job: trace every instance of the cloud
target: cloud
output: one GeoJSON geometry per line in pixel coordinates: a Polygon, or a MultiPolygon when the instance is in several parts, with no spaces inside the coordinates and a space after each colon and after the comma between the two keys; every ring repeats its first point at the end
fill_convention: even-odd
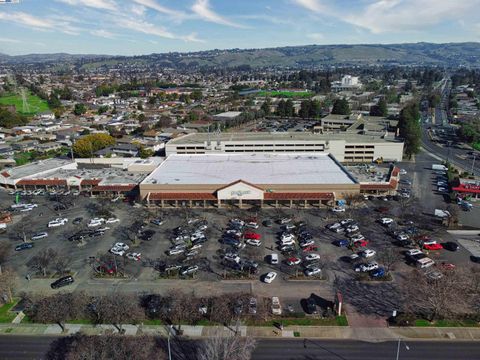
{"type": "Polygon", "coordinates": [[[355,12],[346,10],[345,7],[336,6],[332,4],[328,6],[319,0],[290,0],[298,5],[317,14],[326,14],[339,20],[361,28],[368,29],[371,33],[378,34],[388,32],[406,32],[419,30],[445,21],[461,19],[477,8],[480,4],[480,0],[460,1],[456,2],[449,0],[366,0],[355,4],[356,6],[355,12]]]}
{"type": "Polygon", "coordinates": [[[145,13],[147,9],[144,6],[140,5],[135,5],[135,4],[131,6],[131,11],[134,15],[139,16],[143,16],[145,13]]]}
{"type": "Polygon", "coordinates": [[[102,29],[97,29],[99,30],[94,30],[90,31],[90,34],[96,36],[111,39],[115,37],[116,35],[106,30],[102,29]]]}
{"type": "Polygon", "coordinates": [[[168,8],[164,6],[159,4],[154,0],[132,0],[136,3],[142,6],[149,8],[158,12],[161,13],[171,16],[175,18],[183,18],[187,16],[184,12],[178,11],[174,9],[168,8]]]}
{"type": "Polygon", "coordinates": [[[84,6],[98,9],[109,10],[113,11],[117,10],[117,5],[116,1],[112,0],[55,0],[69,5],[76,6],[84,6]]]}
{"type": "Polygon", "coordinates": [[[209,0],[196,0],[191,9],[197,15],[203,20],[214,23],[227,26],[239,28],[246,28],[244,25],[238,24],[223,17],[212,10],[209,3],[209,0]]]}
{"type": "Polygon", "coordinates": [[[18,39],[4,38],[0,38],[0,42],[7,43],[21,43],[21,41],[17,40],[18,39]]]}
{"type": "Polygon", "coordinates": [[[43,18],[36,17],[26,13],[22,12],[18,12],[2,13],[0,11],[0,20],[4,20],[8,22],[11,22],[39,29],[51,29],[55,28],[55,22],[51,20],[43,18]]]}
{"type": "Polygon", "coordinates": [[[322,41],[326,38],[325,37],[322,33],[309,33],[311,34],[307,34],[307,37],[312,40],[317,41],[322,41]]]}

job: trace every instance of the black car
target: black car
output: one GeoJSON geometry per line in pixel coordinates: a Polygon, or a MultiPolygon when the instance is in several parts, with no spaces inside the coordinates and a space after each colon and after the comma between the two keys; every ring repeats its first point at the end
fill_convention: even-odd
{"type": "Polygon", "coordinates": [[[57,289],[71,284],[75,281],[74,280],[72,276],[66,276],[57,280],[51,284],[51,288],[53,289],[57,289]]]}
{"type": "Polygon", "coordinates": [[[240,243],[241,242],[237,239],[229,237],[226,237],[222,239],[222,243],[226,245],[234,246],[238,246],[240,243]]]}
{"type": "Polygon", "coordinates": [[[457,243],[453,242],[446,242],[442,244],[443,248],[448,250],[451,251],[458,251],[459,249],[459,245],[457,243]]]}
{"type": "Polygon", "coordinates": [[[71,236],[67,239],[70,241],[80,241],[84,239],[86,237],[82,234],[75,234],[71,236]]]}
{"type": "Polygon", "coordinates": [[[142,232],[141,231],[140,238],[141,240],[148,241],[152,240],[152,239],[156,232],[153,230],[146,230],[142,232]]]}
{"type": "Polygon", "coordinates": [[[76,224],[80,224],[83,220],[83,219],[82,217],[78,217],[73,220],[73,224],[78,225],[76,224]]]}
{"type": "Polygon", "coordinates": [[[54,210],[57,211],[66,210],[67,208],[67,206],[63,204],[59,204],[54,206],[54,210]]]}
{"type": "Polygon", "coordinates": [[[15,251],[19,251],[29,249],[33,247],[35,245],[32,243],[23,243],[19,245],[18,244],[15,248],[15,251]]]}
{"type": "Polygon", "coordinates": [[[398,240],[394,242],[395,245],[403,247],[408,247],[412,245],[412,241],[411,241],[407,239],[408,240],[398,240]]]}
{"type": "Polygon", "coordinates": [[[90,237],[97,237],[102,236],[106,233],[103,231],[94,231],[90,233],[89,236],[90,237]]]}
{"type": "Polygon", "coordinates": [[[306,300],[306,312],[309,314],[316,314],[317,312],[317,308],[315,300],[311,297],[307,299],[306,300]]]}

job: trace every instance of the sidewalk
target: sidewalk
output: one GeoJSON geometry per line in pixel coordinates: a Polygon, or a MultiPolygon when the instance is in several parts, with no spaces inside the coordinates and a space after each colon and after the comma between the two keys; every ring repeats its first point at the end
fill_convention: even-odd
{"type": "MultiPolygon", "coordinates": [[[[273,327],[253,327],[239,326],[238,329],[218,326],[192,326],[182,325],[183,337],[194,338],[217,336],[226,336],[234,334],[237,329],[239,336],[251,336],[259,338],[305,338],[349,340],[357,340],[371,342],[378,342],[398,339],[411,340],[480,340],[480,328],[467,328],[401,327],[394,327],[358,328],[330,326],[286,326],[283,331],[273,327]]],[[[66,333],[62,333],[60,326],[55,324],[0,324],[0,335],[50,335],[54,336],[69,335],[79,332],[91,335],[98,335],[118,332],[117,328],[112,325],[90,325],[66,324],[66,333]]],[[[135,335],[146,334],[164,336],[168,335],[167,327],[150,325],[122,325],[126,335],[135,335]]]]}

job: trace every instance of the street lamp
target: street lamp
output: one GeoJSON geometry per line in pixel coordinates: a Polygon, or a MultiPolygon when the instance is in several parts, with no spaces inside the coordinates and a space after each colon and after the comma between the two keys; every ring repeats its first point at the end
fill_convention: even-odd
{"type": "MultiPolygon", "coordinates": [[[[396,360],[399,360],[400,350],[401,338],[399,338],[398,341],[396,357],[396,360]]],[[[405,342],[404,344],[405,348],[407,351],[411,349],[409,347],[405,342]]]]}
{"type": "Polygon", "coordinates": [[[171,353],[171,348],[170,341],[171,331],[173,327],[173,325],[169,325],[167,326],[168,334],[167,342],[168,346],[168,356],[169,360],[172,360],[171,353]]]}
{"type": "Polygon", "coordinates": [[[472,168],[471,172],[474,176],[475,175],[474,171],[474,167],[476,158],[476,154],[477,155],[475,151],[473,155],[472,168]]]}

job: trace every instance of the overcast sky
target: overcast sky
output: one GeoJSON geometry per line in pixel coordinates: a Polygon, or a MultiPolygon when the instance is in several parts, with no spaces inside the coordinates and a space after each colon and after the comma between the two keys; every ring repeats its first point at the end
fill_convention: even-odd
{"type": "Polygon", "coordinates": [[[480,0],[261,0],[20,0],[18,4],[0,4],[0,52],[10,54],[66,52],[70,53],[115,54],[129,55],[176,51],[193,51],[220,48],[254,48],[314,44],[436,42],[480,41],[480,0]]]}

